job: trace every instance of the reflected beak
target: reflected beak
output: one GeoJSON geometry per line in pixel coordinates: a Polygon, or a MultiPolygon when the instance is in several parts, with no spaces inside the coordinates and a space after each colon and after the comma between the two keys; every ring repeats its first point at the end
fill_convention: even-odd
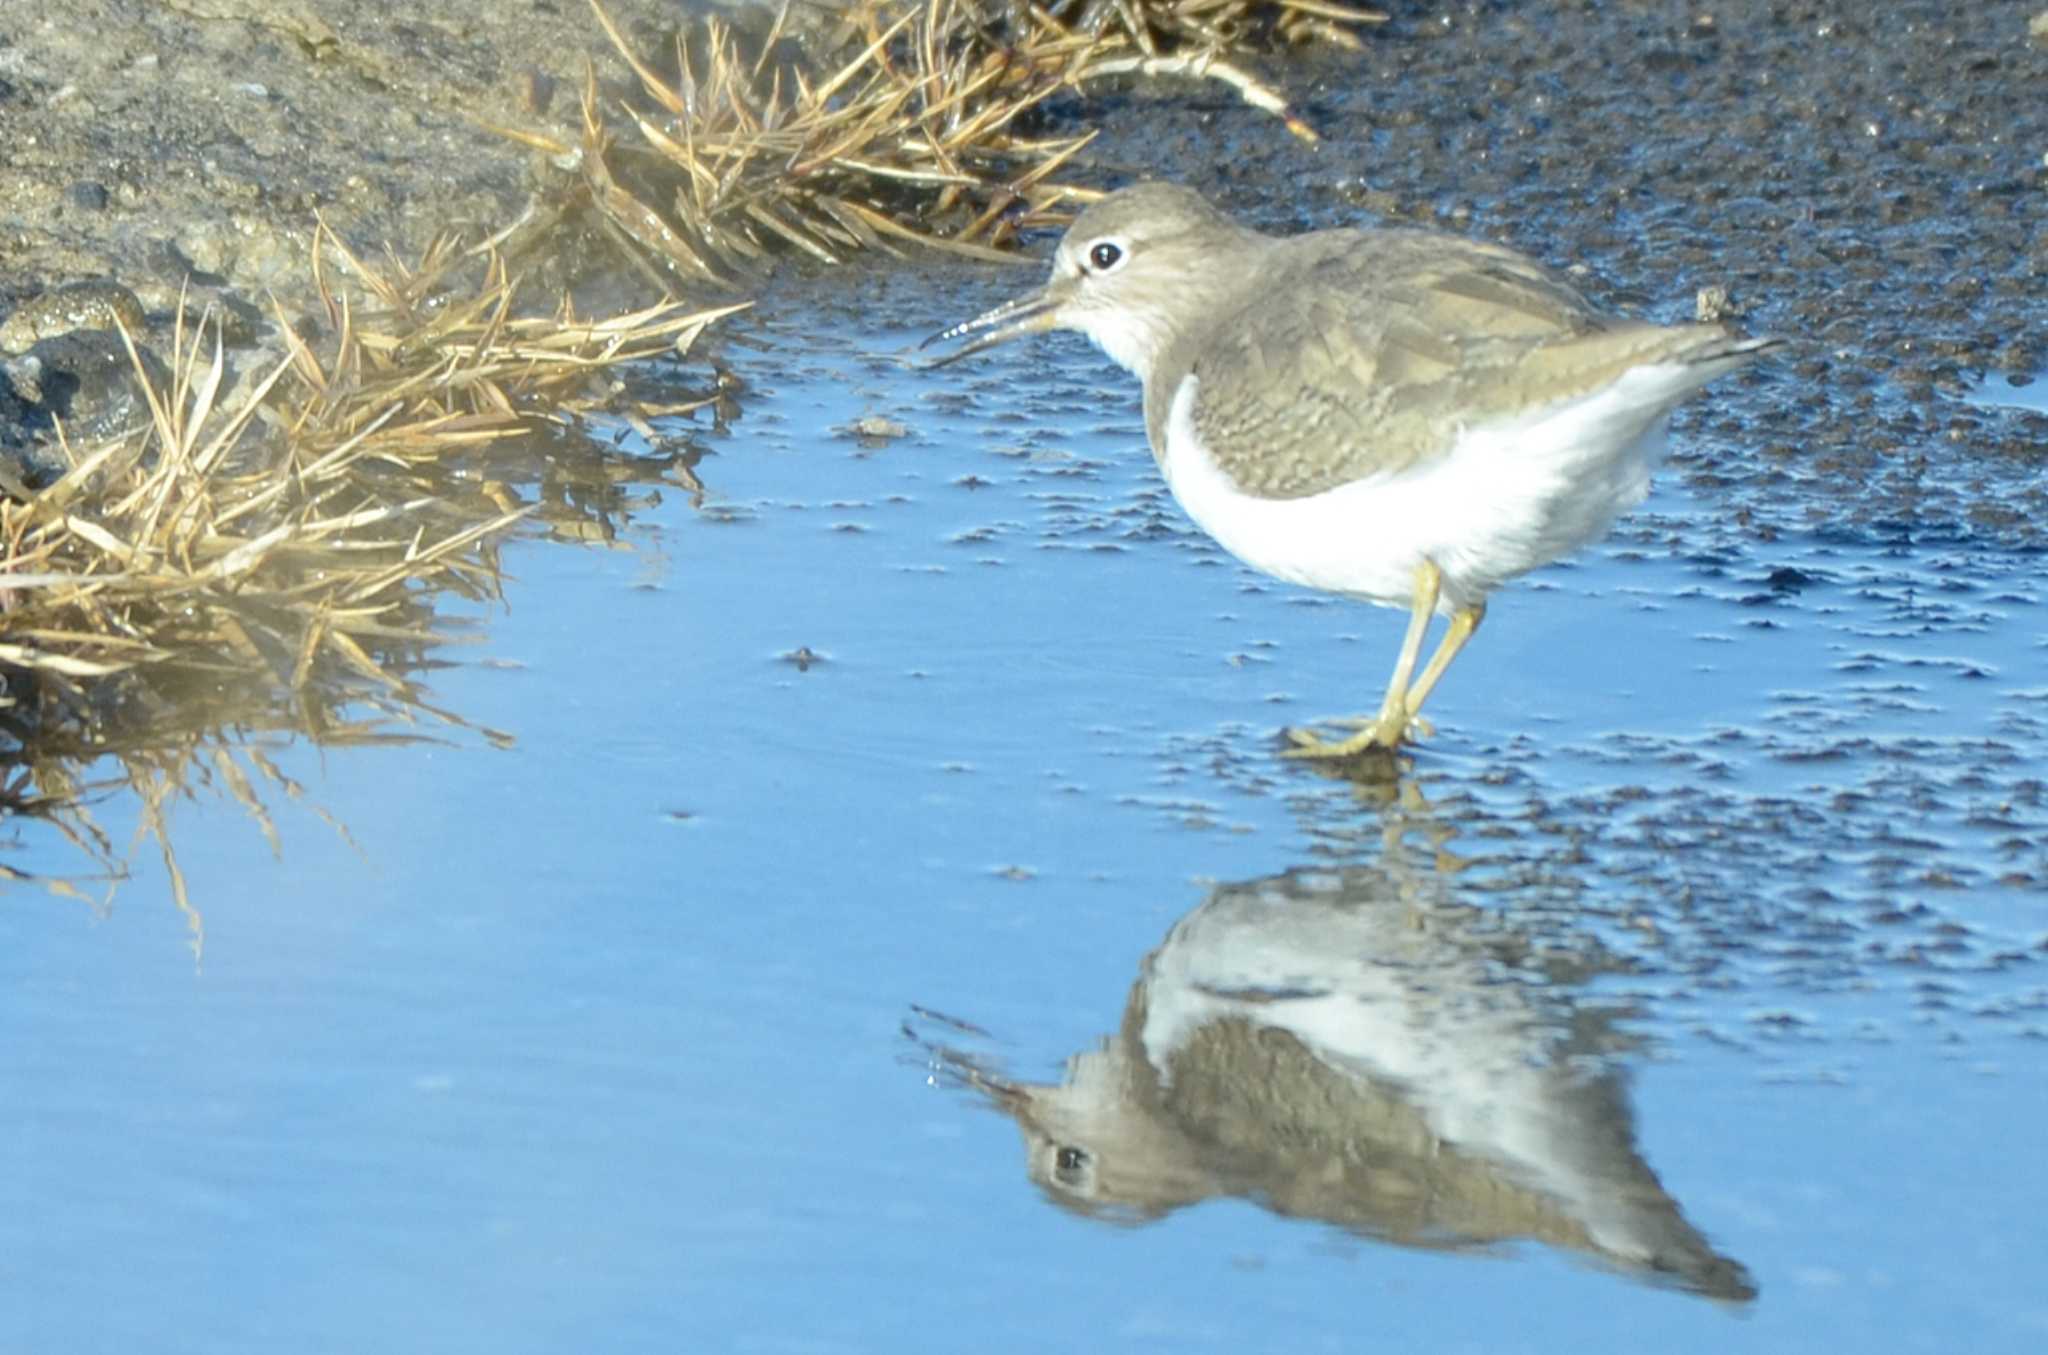
{"type": "Polygon", "coordinates": [[[920,342],[920,349],[974,335],[980,335],[954,352],[924,363],[927,369],[945,366],[1007,341],[1030,334],[1045,332],[1060,326],[1059,310],[1065,299],[1065,289],[1055,282],[1035,292],[1013,299],[974,318],[952,326],[920,342]]]}

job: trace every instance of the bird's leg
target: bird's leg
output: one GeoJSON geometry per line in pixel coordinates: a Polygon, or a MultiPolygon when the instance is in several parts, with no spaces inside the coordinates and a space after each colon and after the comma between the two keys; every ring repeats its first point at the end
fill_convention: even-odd
{"type": "MultiPolygon", "coordinates": [[[[1409,625],[1379,713],[1350,738],[1328,742],[1305,730],[1288,730],[1293,745],[1284,755],[1307,758],[1345,758],[1372,747],[1395,748],[1403,739],[1420,703],[1409,684],[1440,594],[1442,574],[1436,563],[1426,558],[1416,565],[1409,625]]],[[[1418,686],[1426,693],[1426,684],[1433,684],[1431,673],[1448,660],[1441,646],[1418,686]]]]}
{"type": "Polygon", "coordinates": [[[1415,568],[1410,620],[1378,717],[1361,732],[1369,735],[1368,741],[1392,749],[1404,740],[1420,703],[1411,699],[1410,679],[1420,655],[1421,647],[1440,596],[1442,580],[1441,569],[1426,556],[1415,568]]]}
{"type": "Polygon", "coordinates": [[[1422,705],[1451,662],[1473,635],[1483,620],[1486,608],[1483,601],[1473,603],[1454,612],[1444,636],[1421,676],[1407,692],[1404,701],[1404,724],[1419,720],[1422,705]]]}

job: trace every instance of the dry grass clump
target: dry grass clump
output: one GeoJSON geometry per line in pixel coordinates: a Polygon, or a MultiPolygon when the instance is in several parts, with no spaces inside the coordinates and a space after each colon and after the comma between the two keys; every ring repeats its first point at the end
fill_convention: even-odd
{"type": "Polygon", "coordinates": [[[1324,0],[1069,0],[1045,7],[1050,15],[1070,27],[1084,26],[1094,14],[1110,13],[1141,49],[1151,54],[1181,46],[1204,47],[1221,52],[1244,50],[1278,42],[1296,45],[1329,44],[1355,51],[1360,45],[1355,28],[1386,22],[1386,14],[1324,0]]]}
{"type": "Polygon", "coordinates": [[[838,20],[836,39],[813,39],[810,49],[836,52],[811,70],[782,43],[786,8],[764,38],[750,39],[714,15],[697,20],[660,58],[638,54],[596,0],[590,0],[598,20],[639,81],[639,101],[602,104],[594,75],[585,83],[579,144],[501,128],[505,134],[545,152],[574,175],[575,195],[622,245],[687,278],[726,280],[773,252],[793,249],[831,263],[859,250],[915,243],[988,258],[1017,230],[1071,198],[1092,196],[1053,177],[1094,134],[1031,136],[1018,129],[1027,114],[1058,93],[1110,75],[1179,76],[1222,80],[1311,140],[1313,135],[1276,93],[1227,58],[1270,40],[1352,42],[1352,28],[1383,17],[1326,0],[1073,0],[1043,8],[1026,0],[857,0],[838,20]]]}
{"type": "Polygon", "coordinates": [[[1281,118],[1295,135],[1311,143],[1318,139],[1313,129],[1292,113],[1283,97],[1230,58],[1277,44],[1337,46],[1351,51],[1359,48],[1357,28],[1387,21],[1384,14],[1325,0],[1065,0],[1042,8],[1023,0],[1015,7],[1032,33],[1016,44],[1036,62],[1042,48],[1045,57],[1073,61],[1059,73],[1064,84],[1126,74],[1214,79],[1232,87],[1249,104],[1281,118]]]}
{"type": "Polygon", "coordinates": [[[520,491],[546,461],[580,445],[584,421],[638,423],[713,400],[625,407],[600,373],[615,364],[685,352],[702,329],[740,307],[661,304],[606,320],[518,312],[519,287],[495,254],[468,261],[454,238],[438,239],[418,265],[371,268],[322,230],[314,252],[335,251],[367,303],[350,305],[315,264],[326,337],[308,340],[284,322],[286,353],[232,405],[218,328],[176,326],[168,385],[153,383],[124,330],[151,416],[143,429],[92,447],[62,446],[71,466],[56,482],[22,496],[0,496],[0,812],[50,820],[114,873],[117,858],[86,807],[98,793],[126,786],[143,804],[144,828],[163,847],[181,907],[187,905],[161,811],[197,777],[241,800],[267,826],[253,787],[293,788],[249,740],[251,731],[294,730],[326,744],[422,737],[424,729],[465,723],[432,703],[417,677],[452,634],[439,604],[498,595],[497,539],[536,507],[520,491]],[[514,444],[532,453],[516,468],[498,454],[514,444]]]}

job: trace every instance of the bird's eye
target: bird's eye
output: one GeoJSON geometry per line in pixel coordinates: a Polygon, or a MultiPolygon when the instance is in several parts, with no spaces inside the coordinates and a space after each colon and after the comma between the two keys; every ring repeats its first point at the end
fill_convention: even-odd
{"type": "Polygon", "coordinates": [[[1091,265],[1096,271],[1105,272],[1115,267],[1124,257],[1124,250],[1116,244],[1108,241],[1100,241],[1091,247],[1088,257],[1091,265]]]}
{"type": "Polygon", "coordinates": [[[1084,1150],[1071,1146],[1062,1146],[1057,1149],[1055,1163],[1057,1170],[1063,1175],[1068,1175],[1084,1169],[1088,1162],[1088,1155],[1084,1150]]]}

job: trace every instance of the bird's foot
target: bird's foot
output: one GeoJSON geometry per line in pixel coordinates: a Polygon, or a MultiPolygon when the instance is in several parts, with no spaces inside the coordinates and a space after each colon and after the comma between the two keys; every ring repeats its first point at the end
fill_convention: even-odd
{"type": "Polygon", "coordinates": [[[1391,752],[1393,745],[1382,742],[1376,725],[1368,724],[1354,735],[1343,739],[1326,739],[1308,730],[1290,728],[1284,731],[1290,745],[1281,750],[1281,756],[1300,760],[1333,761],[1357,757],[1369,751],[1391,752]]]}
{"type": "Polygon", "coordinates": [[[1326,739],[1306,729],[1289,728],[1285,732],[1291,746],[1282,750],[1282,756],[1307,760],[1330,761],[1355,759],[1374,754],[1391,754],[1413,737],[1426,737],[1434,732],[1432,726],[1419,715],[1409,716],[1403,713],[1383,713],[1375,719],[1357,722],[1357,732],[1344,739],[1326,739]]]}

